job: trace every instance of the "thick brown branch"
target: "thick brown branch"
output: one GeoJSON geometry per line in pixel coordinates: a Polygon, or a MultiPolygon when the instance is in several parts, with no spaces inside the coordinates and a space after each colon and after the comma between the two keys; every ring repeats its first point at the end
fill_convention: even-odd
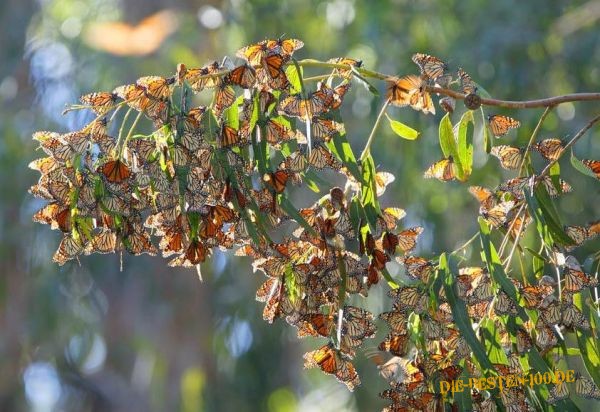
{"type": "MultiPolygon", "coordinates": [[[[600,100],[600,93],[575,93],[547,98],[524,101],[510,101],[487,98],[481,98],[481,104],[484,105],[516,109],[553,107],[562,103],[580,101],[596,101],[600,100]]],[[[452,98],[463,100],[466,96],[465,94],[449,89],[431,86],[424,86],[429,92],[454,97],[452,98]]]]}

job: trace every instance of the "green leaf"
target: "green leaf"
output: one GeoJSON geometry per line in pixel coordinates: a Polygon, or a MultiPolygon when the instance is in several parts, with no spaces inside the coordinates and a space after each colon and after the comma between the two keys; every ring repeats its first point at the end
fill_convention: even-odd
{"type": "Polygon", "coordinates": [[[595,179],[597,179],[597,177],[593,171],[589,168],[579,159],[575,157],[573,152],[571,149],[571,153],[570,160],[571,164],[576,170],[585,175],[591,177],[595,179]]]}
{"type": "Polygon", "coordinates": [[[532,215],[536,221],[538,232],[542,235],[545,242],[547,242],[548,246],[553,246],[555,241],[566,246],[573,245],[574,241],[565,233],[551,199],[543,185],[538,185],[534,191],[534,196],[531,196],[526,189],[525,196],[532,215]]]}
{"type": "Polygon", "coordinates": [[[379,205],[377,200],[376,191],[376,184],[375,179],[376,171],[374,161],[370,154],[362,161],[362,179],[364,183],[361,186],[361,202],[364,208],[367,219],[371,227],[375,228],[377,217],[380,213],[379,205]]]}
{"type": "Polygon", "coordinates": [[[224,110],[224,114],[223,115],[226,120],[226,124],[231,127],[235,129],[239,129],[239,105],[242,104],[243,96],[238,96],[238,97],[231,106],[224,110]]]}
{"type": "Polygon", "coordinates": [[[418,138],[420,134],[418,131],[398,121],[391,119],[386,112],[386,116],[389,122],[391,129],[399,136],[405,139],[410,140],[414,140],[418,138]]]}
{"type": "MultiPolygon", "coordinates": [[[[347,139],[345,131],[341,131],[334,136],[326,145],[347,168],[355,179],[359,182],[363,183],[362,175],[355,156],[351,147],[347,139]]],[[[332,120],[342,124],[342,119],[338,110],[332,111],[332,120]]]]}
{"type": "Polygon", "coordinates": [[[439,135],[440,147],[442,151],[445,158],[452,156],[458,159],[457,152],[456,143],[453,131],[453,127],[450,120],[448,112],[441,120],[439,126],[439,135]]]}
{"type": "Polygon", "coordinates": [[[294,64],[290,64],[285,68],[285,73],[291,85],[290,89],[292,94],[300,93],[302,90],[302,85],[300,77],[303,75],[302,70],[298,65],[294,64]],[[298,70],[299,67],[300,73],[298,70]]]}
{"type": "Polygon", "coordinates": [[[491,152],[492,144],[491,133],[489,129],[488,123],[483,110],[483,107],[481,107],[480,110],[482,121],[482,132],[485,152],[488,154],[491,152]]]}
{"type": "MultiPolygon", "coordinates": [[[[600,352],[598,346],[598,340],[594,336],[591,330],[587,330],[577,329],[576,333],[578,344],[586,369],[594,381],[596,385],[600,386],[600,352]]],[[[581,310],[586,319],[590,319],[590,306],[584,302],[589,301],[593,301],[592,297],[588,289],[579,294],[574,295],[573,299],[574,305],[581,310]]]]}
{"type": "Polygon", "coordinates": [[[452,125],[449,117],[449,113],[447,113],[440,122],[439,127],[439,136],[440,146],[445,158],[451,157],[453,158],[456,175],[459,180],[464,181],[465,177],[464,171],[462,165],[461,158],[459,157],[456,139],[452,125]]]}
{"type": "Polygon", "coordinates": [[[474,120],[472,111],[468,111],[463,114],[458,125],[458,156],[464,172],[465,177],[467,178],[472,174],[473,154],[473,138],[474,120]]]}
{"type": "Polygon", "coordinates": [[[363,85],[367,90],[375,96],[379,96],[379,92],[378,91],[366,78],[362,76],[354,66],[351,66],[351,70],[355,79],[357,79],[359,83],[363,85]]]}

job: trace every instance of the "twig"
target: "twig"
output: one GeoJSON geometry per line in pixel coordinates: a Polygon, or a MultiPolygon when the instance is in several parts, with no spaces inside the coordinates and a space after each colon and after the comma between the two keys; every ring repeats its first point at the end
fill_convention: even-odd
{"type": "Polygon", "coordinates": [[[530,149],[536,138],[538,134],[545,119],[551,110],[552,110],[553,106],[548,106],[545,110],[539,120],[537,125],[532,133],[524,153],[523,152],[523,157],[518,170],[521,176],[522,175],[524,166],[527,159],[530,157],[529,153],[530,149]]]}
{"type": "Polygon", "coordinates": [[[551,168],[567,151],[571,147],[591,128],[600,120],[600,114],[594,118],[575,135],[564,147],[562,151],[558,157],[554,160],[550,161],[550,162],[542,171],[538,176],[538,178],[542,177],[549,173],[551,168]]]}
{"type": "Polygon", "coordinates": [[[366,158],[369,153],[370,147],[374,139],[376,131],[378,127],[390,101],[388,98],[384,103],[379,113],[363,150],[360,156],[360,161],[362,161],[366,158]]]}
{"type": "MultiPolygon", "coordinates": [[[[485,106],[492,106],[516,109],[552,107],[562,103],[580,101],[600,101],[600,93],[576,93],[541,99],[521,101],[513,101],[488,98],[481,98],[481,104],[485,106]]],[[[312,59],[306,59],[296,62],[302,67],[336,68],[350,70],[352,65],[346,64],[323,62],[312,59]]],[[[426,85],[425,90],[429,92],[452,97],[461,100],[465,99],[466,95],[457,91],[449,89],[426,85]]],[[[357,72],[366,77],[382,80],[391,80],[397,77],[358,67],[354,67],[357,72]]]]}

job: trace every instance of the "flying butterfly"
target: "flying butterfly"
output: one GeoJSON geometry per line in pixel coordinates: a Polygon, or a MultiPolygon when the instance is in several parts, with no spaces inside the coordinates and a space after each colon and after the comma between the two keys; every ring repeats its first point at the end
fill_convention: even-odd
{"type": "Polygon", "coordinates": [[[553,161],[558,160],[564,150],[564,144],[561,139],[552,138],[550,139],[545,139],[539,142],[532,145],[531,149],[539,152],[542,157],[549,161],[553,161]]]}
{"type": "Polygon", "coordinates": [[[421,53],[417,53],[412,56],[412,61],[419,66],[420,71],[422,76],[435,81],[439,77],[443,76],[448,67],[447,63],[436,57],[426,54],[421,53]]]}
{"type": "Polygon", "coordinates": [[[498,145],[491,148],[491,154],[498,158],[502,167],[508,170],[513,170],[518,169],[523,159],[523,150],[519,148],[507,145],[498,145]]]}
{"type": "Polygon", "coordinates": [[[491,130],[494,135],[498,138],[503,136],[507,134],[511,129],[515,129],[520,127],[520,122],[517,120],[507,116],[501,115],[488,115],[488,123],[491,130]]]}

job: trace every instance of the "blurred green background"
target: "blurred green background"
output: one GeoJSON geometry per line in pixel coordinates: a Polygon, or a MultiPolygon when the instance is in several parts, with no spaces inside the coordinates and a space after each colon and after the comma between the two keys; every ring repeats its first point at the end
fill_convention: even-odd
{"type": "MultiPolygon", "coordinates": [[[[298,342],[293,329],[279,322],[271,327],[261,320],[262,304],[254,301],[254,291],[263,279],[252,272],[248,260],[219,253],[203,266],[204,283],[191,271],[169,269],[161,258],[124,256],[122,273],[118,256],[88,257],[60,268],[50,261],[59,240],[58,234],[31,222],[31,214],[43,205],[26,192],[39,176],[26,165],[39,155],[30,133],[46,129],[64,132],[84,125],[90,114],[76,113],[60,116],[65,104],[76,102],[79,95],[95,90],[107,90],[145,75],[170,75],[180,61],[192,68],[233,53],[241,46],[269,37],[300,37],[306,44],[296,57],[325,59],[342,56],[363,59],[365,67],[391,74],[405,74],[417,71],[409,58],[415,51],[427,52],[448,60],[452,68],[463,67],[496,98],[521,99],[600,89],[600,1],[378,0],[223,0],[3,0],[0,4],[0,269],[0,411],[174,411],[229,410],[293,411],[376,410],[385,403],[376,396],[386,385],[362,353],[355,360],[364,384],[352,395],[332,378],[315,371],[302,371],[302,353],[321,344],[318,340],[298,342]]],[[[467,194],[467,186],[422,180],[422,171],[440,156],[435,118],[395,107],[390,115],[424,132],[417,142],[402,141],[383,126],[372,149],[379,169],[394,173],[397,181],[387,190],[383,202],[407,209],[406,225],[420,224],[427,228],[417,252],[426,256],[455,247],[474,233],[478,204],[467,194]]],[[[578,225],[599,217],[600,184],[575,172],[565,163],[563,177],[574,186],[574,193],[558,201],[566,223],[578,225]]],[[[346,98],[344,113],[354,151],[361,150],[381,103],[358,84],[346,98]]],[[[571,136],[599,107],[598,103],[559,106],[546,121],[541,137],[571,136]]],[[[472,184],[497,185],[503,177],[495,159],[489,160],[478,147],[472,184]]],[[[505,140],[524,145],[542,110],[509,113],[521,120],[524,126],[505,140]]],[[[596,128],[575,147],[579,157],[600,158],[600,131],[596,128]]],[[[384,285],[378,285],[368,298],[368,307],[376,313],[388,308],[384,285]]],[[[587,245],[582,255],[599,249],[597,241],[587,245]]]]}

